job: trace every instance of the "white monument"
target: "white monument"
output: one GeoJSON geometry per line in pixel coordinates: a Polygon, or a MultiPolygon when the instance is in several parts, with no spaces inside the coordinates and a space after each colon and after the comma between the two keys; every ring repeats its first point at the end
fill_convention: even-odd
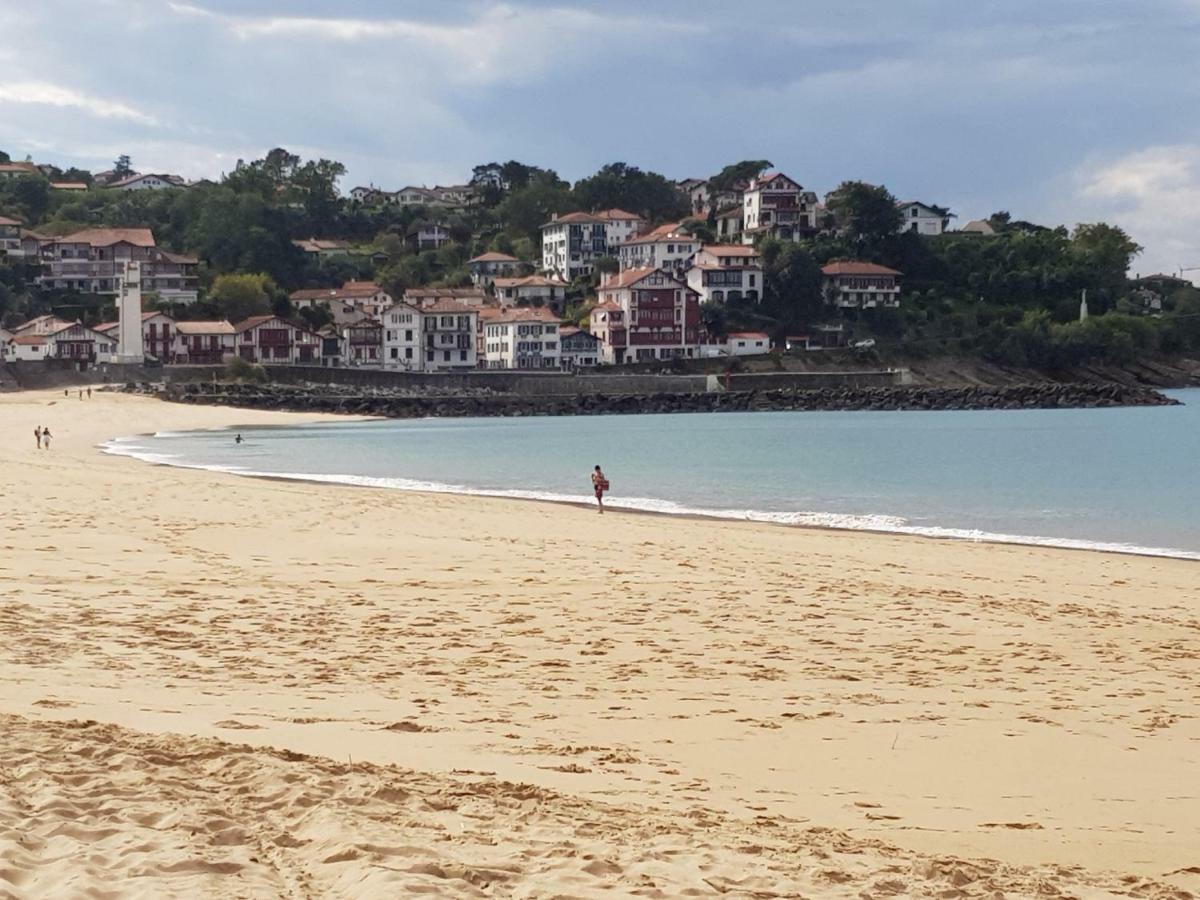
{"type": "Polygon", "coordinates": [[[118,350],[114,362],[141,365],[144,361],[141,300],[141,280],[140,263],[136,261],[127,261],[124,266],[118,298],[118,350]]]}
{"type": "Polygon", "coordinates": [[[1087,290],[1083,288],[1080,306],[1079,321],[1082,322],[1087,320],[1089,316],[1089,311],[1087,301],[1087,290]]]}

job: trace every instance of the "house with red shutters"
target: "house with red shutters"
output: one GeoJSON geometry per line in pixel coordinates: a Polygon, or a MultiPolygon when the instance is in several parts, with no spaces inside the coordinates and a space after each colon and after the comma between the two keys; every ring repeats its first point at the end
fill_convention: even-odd
{"type": "Polygon", "coordinates": [[[607,365],[698,357],[701,334],[698,293],[672,274],[656,268],[643,267],[629,269],[606,276],[598,288],[599,304],[592,310],[590,332],[602,340],[602,358],[607,365]]]}
{"type": "Polygon", "coordinates": [[[233,325],[227,321],[181,321],[176,323],[176,346],[174,354],[174,362],[181,364],[219,365],[228,362],[235,354],[236,338],[237,334],[233,325]]]}
{"type": "Polygon", "coordinates": [[[901,272],[878,264],[854,260],[833,261],[822,268],[824,298],[826,303],[841,308],[858,308],[867,309],[879,307],[895,308],[900,306],[900,284],[901,272]]]}
{"type": "Polygon", "coordinates": [[[304,326],[273,315],[261,315],[249,318],[234,325],[236,339],[235,343],[237,355],[246,361],[268,365],[319,365],[321,360],[322,338],[318,333],[304,326]]]}
{"type": "Polygon", "coordinates": [[[818,199],[815,192],[807,191],[797,182],[782,173],[768,172],[753,179],[743,195],[741,232],[743,244],[753,244],[759,237],[766,236],[785,241],[794,241],[815,230],[818,199]]]}
{"type": "MultiPolygon", "coordinates": [[[[175,331],[175,321],[172,317],[157,311],[142,312],[143,348],[145,355],[153,357],[164,363],[173,363],[176,350],[175,331]]],[[[97,325],[94,330],[110,336],[114,342],[118,342],[119,321],[112,321],[97,325]]]]}

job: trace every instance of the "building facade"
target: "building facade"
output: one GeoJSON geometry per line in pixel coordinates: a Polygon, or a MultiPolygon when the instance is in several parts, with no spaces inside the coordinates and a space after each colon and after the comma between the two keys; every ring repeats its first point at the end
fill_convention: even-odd
{"type": "Polygon", "coordinates": [[[477,344],[478,308],[467,306],[455,300],[441,300],[419,308],[423,351],[422,370],[431,372],[467,370],[477,368],[477,344]]]}
{"type": "Polygon", "coordinates": [[[174,362],[178,364],[205,365],[218,365],[225,364],[233,358],[236,352],[236,332],[234,326],[227,321],[180,321],[175,324],[176,342],[174,353],[174,362]]]}
{"type": "Polygon", "coordinates": [[[752,179],[743,196],[742,211],[742,242],[749,244],[766,235],[780,240],[794,241],[815,230],[818,199],[814,191],[805,191],[799,183],[780,173],[768,173],[752,179]]]}
{"type": "Polygon", "coordinates": [[[482,327],[484,334],[484,366],[490,369],[525,369],[556,370],[560,368],[561,354],[558,317],[545,308],[513,307],[486,319],[482,327]]]}
{"type": "Polygon", "coordinates": [[[521,261],[515,257],[500,252],[488,252],[468,260],[468,266],[472,283],[478,287],[484,287],[492,282],[496,277],[513,277],[519,274],[521,266],[521,261]]]}
{"type": "Polygon", "coordinates": [[[505,307],[521,304],[547,307],[557,315],[564,313],[567,284],[559,279],[536,275],[519,278],[496,278],[493,282],[496,302],[505,307]]]}
{"type": "Polygon", "coordinates": [[[235,325],[237,355],[250,362],[272,365],[320,365],[322,343],[320,335],[306,327],[273,315],[254,316],[235,325]]]}
{"type": "Polygon", "coordinates": [[[897,202],[897,207],[903,218],[900,228],[900,232],[910,232],[925,236],[938,236],[949,230],[949,220],[952,216],[949,211],[942,208],[915,201],[897,202]]]}
{"type": "Polygon", "coordinates": [[[142,228],[116,228],[112,229],[88,229],[61,237],[42,239],[37,247],[43,271],[36,281],[41,287],[51,290],[69,290],[102,295],[118,294],[126,262],[140,262],[142,294],[152,293],[169,302],[191,303],[198,298],[197,259],[189,255],[173,253],[157,248],[151,230],[142,228]]]}
{"type": "Polygon", "coordinates": [[[696,254],[692,265],[686,272],[687,285],[699,295],[701,302],[751,301],[758,302],[762,299],[763,281],[763,269],[760,255],[754,247],[740,244],[705,245],[696,254]]]}
{"type": "Polygon", "coordinates": [[[872,309],[877,307],[894,308],[900,306],[900,287],[899,283],[902,273],[896,270],[872,263],[857,261],[839,261],[828,264],[822,268],[824,297],[827,304],[842,308],[872,309]]]}
{"type": "Polygon", "coordinates": [[[576,327],[560,326],[559,332],[560,354],[560,365],[563,370],[571,370],[594,367],[601,362],[601,340],[589,332],[576,327]]]}
{"type": "Polygon", "coordinates": [[[642,268],[627,270],[605,277],[598,290],[600,302],[593,310],[590,331],[602,340],[604,363],[615,364],[693,357],[697,355],[700,339],[699,295],[681,280],[659,269],[642,268]]]}
{"type": "Polygon", "coordinates": [[[632,238],[620,245],[617,252],[621,269],[650,267],[657,268],[678,275],[685,271],[701,244],[699,239],[683,232],[681,228],[682,223],[672,223],[655,229],[647,234],[632,238]]]}

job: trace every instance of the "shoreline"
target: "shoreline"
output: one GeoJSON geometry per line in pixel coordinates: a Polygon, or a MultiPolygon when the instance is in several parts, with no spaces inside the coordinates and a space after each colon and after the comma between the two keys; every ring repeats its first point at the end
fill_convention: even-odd
{"type": "Polygon", "coordinates": [[[605,515],[565,504],[407,491],[367,491],[142,463],[97,451],[115,430],[129,435],[347,419],[169,404],[114,393],[85,403],[59,396],[0,396],[0,445],[12,467],[0,571],[0,716],[8,725],[0,742],[0,785],[21,799],[0,821],[31,840],[0,845],[29,894],[69,893],[93,878],[82,861],[104,857],[110,878],[134,877],[157,893],[280,895],[263,858],[301,874],[315,893],[350,895],[420,885],[436,895],[466,894],[485,882],[518,892],[536,883],[564,894],[631,893],[649,876],[666,897],[707,890],[699,871],[731,890],[853,897],[871,893],[930,897],[950,888],[1028,896],[1047,880],[1071,895],[1116,896],[1136,882],[1151,897],[1200,886],[1190,867],[1200,835],[1200,796],[1185,787],[1199,736],[1195,566],[1188,560],[1097,552],[1085,559],[1055,548],[880,534],[683,516],[605,515]],[[30,431],[49,424],[56,437],[53,451],[35,451],[30,431]],[[37,842],[58,834],[55,854],[40,857],[37,842]],[[289,795],[286,808],[255,799],[289,795]]]}
{"type": "MultiPolygon", "coordinates": [[[[750,510],[694,508],[655,498],[636,498],[676,509],[629,505],[621,501],[606,500],[606,510],[629,514],[801,529],[837,534],[846,532],[895,536],[924,540],[1047,548],[1072,552],[1099,553],[1200,562],[1200,551],[1075,538],[1001,533],[939,526],[869,525],[870,520],[903,518],[888,514],[850,514],[819,512],[777,512],[750,510]],[[857,520],[869,523],[840,525],[809,521],[783,521],[786,516],[857,520]]],[[[336,485],[373,490],[398,491],[428,496],[447,495],[543,504],[595,511],[595,505],[584,496],[572,497],[568,495],[536,496],[537,492],[524,492],[428,482],[426,487],[408,487],[395,483],[398,479],[328,473],[291,473],[244,470],[222,466],[170,461],[122,451],[115,445],[120,441],[158,437],[162,432],[113,437],[97,447],[102,454],[133,459],[144,464],[227,474],[238,477],[321,485],[336,485]]],[[[197,430],[234,432],[256,428],[289,428],[285,422],[278,425],[231,425],[197,430]]],[[[346,417],[347,421],[389,421],[386,417],[346,417]]]]}

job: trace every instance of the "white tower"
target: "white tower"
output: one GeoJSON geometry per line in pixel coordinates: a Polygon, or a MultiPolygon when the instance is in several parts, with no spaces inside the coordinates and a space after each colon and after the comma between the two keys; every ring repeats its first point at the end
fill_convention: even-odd
{"type": "Polygon", "coordinates": [[[1080,322],[1086,321],[1088,319],[1089,313],[1087,301],[1087,290],[1083,289],[1081,298],[1080,309],[1080,322]]]}
{"type": "Polygon", "coordinates": [[[142,364],[144,360],[141,301],[141,280],[140,263],[136,261],[127,261],[121,279],[118,300],[119,339],[116,362],[123,363],[142,364]]]}

